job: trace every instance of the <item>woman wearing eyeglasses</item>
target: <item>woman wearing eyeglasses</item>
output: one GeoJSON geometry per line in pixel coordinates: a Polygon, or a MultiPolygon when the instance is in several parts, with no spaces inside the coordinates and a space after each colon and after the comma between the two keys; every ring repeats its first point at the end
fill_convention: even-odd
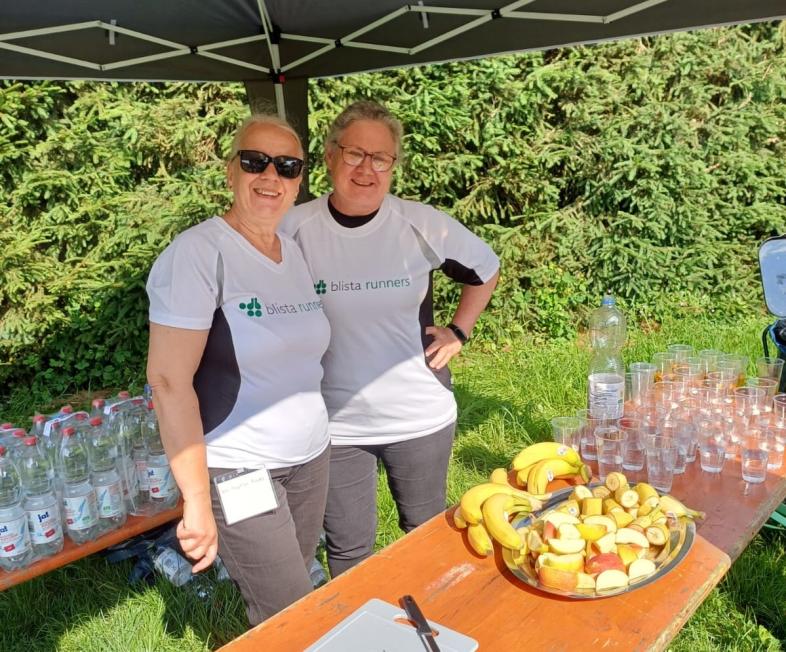
{"type": "Polygon", "coordinates": [[[321,360],[329,341],[329,327],[301,252],[293,240],[275,233],[280,220],[295,200],[301,180],[303,150],[295,130],[276,117],[255,115],[245,122],[235,137],[227,166],[227,180],[234,198],[225,215],[213,217],[179,234],[155,262],[146,285],[150,301],[150,344],[147,370],[165,448],[184,500],[183,517],[176,532],[183,549],[195,562],[195,572],[209,567],[218,551],[245,599],[250,625],[257,624],[313,589],[305,563],[313,558],[322,526],[329,459],[326,409],[320,393],[321,360]]]}
{"type": "Polygon", "coordinates": [[[403,531],[409,531],[445,509],[446,477],[456,423],[456,407],[447,364],[461,349],[490,298],[497,281],[499,262],[489,246],[445,213],[421,203],[403,200],[389,194],[394,167],[401,158],[402,125],[380,104],[363,101],[349,106],[335,119],[325,142],[325,158],[334,188],[331,193],[290,211],[281,226],[302,248],[331,325],[331,341],[322,363],[325,369],[322,389],[330,417],[331,455],[330,484],[325,520],[329,566],[334,577],[372,554],[376,529],[376,487],[378,462],[384,465],[403,531]],[[439,327],[433,323],[432,274],[437,269],[465,286],[451,323],[439,327]]]}

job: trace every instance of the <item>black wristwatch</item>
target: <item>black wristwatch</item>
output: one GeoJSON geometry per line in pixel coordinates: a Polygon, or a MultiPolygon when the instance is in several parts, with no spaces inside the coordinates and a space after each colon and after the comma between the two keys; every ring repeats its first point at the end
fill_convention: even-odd
{"type": "Polygon", "coordinates": [[[468,340],[468,337],[464,331],[458,326],[454,323],[448,323],[447,328],[451,330],[463,346],[468,340]]]}

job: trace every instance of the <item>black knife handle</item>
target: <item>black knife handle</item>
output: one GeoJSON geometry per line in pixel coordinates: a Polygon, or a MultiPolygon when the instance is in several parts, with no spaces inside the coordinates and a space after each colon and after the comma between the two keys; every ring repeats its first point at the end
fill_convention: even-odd
{"type": "Polygon", "coordinates": [[[416,602],[412,595],[407,594],[402,597],[400,601],[403,607],[410,618],[416,624],[418,633],[424,638],[432,652],[439,652],[439,648],[433,636],[432,629],[416,602]]]}

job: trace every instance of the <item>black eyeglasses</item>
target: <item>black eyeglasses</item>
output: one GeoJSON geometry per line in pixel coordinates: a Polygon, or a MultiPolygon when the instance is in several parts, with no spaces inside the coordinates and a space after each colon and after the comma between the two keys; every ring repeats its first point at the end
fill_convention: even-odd
{"type": "Polygon", "coordinates": [[[287,156],[280,156],[272,157],[262,152],[254,150],[239,150],[237,154],[240,160],[240,166],[243,171],[253,174],[258,174],[263,172],[271,162],[279,176],[289,179],[295,179],[300,175],[304,164],[303,160],[295,157],[287,156]]]}
{"type": "Polygon", "coordinates": [[[337,143],[335,144],[340,148],[344,162],[351,166],[356,167],[362,165],[366,157],[371,158],[371,166],[374,171],[379,172],[385,172],[391,169],[397,158],[384,152],[367,152],[361,148],[350,146],[343,146],[337,143]]]}

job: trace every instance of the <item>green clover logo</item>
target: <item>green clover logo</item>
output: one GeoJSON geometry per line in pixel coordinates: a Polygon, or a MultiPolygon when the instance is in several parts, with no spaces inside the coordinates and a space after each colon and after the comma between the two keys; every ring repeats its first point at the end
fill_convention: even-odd
{"type": "Polygon", "coordinates": [[[324,281],[320,279],[317,283],[314,284],[314,288],[317,295],[321,295],[326,293],[326,285],[324,281]]]}
{"type": "Polygon", "coordinates": [[[240,309],[246,311],[247,315],[251,317],[261,317],[262,315],[261,306],[256,297],[254,297],[247,303],[240,303],[239,306],[240,309]]]}

